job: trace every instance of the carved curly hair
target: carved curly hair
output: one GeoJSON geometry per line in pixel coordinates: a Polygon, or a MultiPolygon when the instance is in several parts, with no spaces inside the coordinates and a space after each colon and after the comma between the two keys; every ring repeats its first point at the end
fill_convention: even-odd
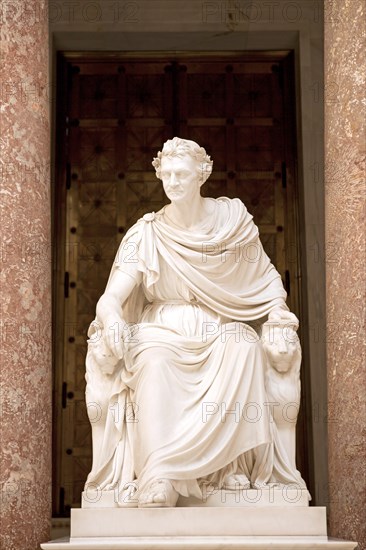
{"type": "Polygon", "coordinates": [[[211,173],[213,162],[203,147],[200,147],[195,141],[184,139],[178,137],[174,137],[173,139],[168,140],[164,143],[162,151],[158,152],[157,156],[153,159],[152,164],[156,171],[157,178],[161,179],[161,160],[163,156],[172,157],[183,157],[188,155],[197,160],[200,165],[198,169],[198,174],[201,185],[207,180],[211,173]]]}

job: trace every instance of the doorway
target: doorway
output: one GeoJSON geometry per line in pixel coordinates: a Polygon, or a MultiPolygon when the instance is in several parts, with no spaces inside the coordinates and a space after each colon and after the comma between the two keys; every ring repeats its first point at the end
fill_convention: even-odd
{"type": "MultiPolygon", "coordinates": [[[[214,160],[213,173],[203,188],[203,195],[238,197],[244,202],[258,227],[265,250],[281,275],[288,294],[288,306],[302,320],[300,279],[295,105],[293,52],[288,51],[213,54],[111,54],[60,54],[58,61],[58,101],[56,183],[54,197],[55,256],[54,353],[54,462],[53,516],[67,516],[71,507],[79,507],[81,492],[91,465],[91,433],[84,400],[85,378],[86,331],[95,314],[96,303],[104,289],[118,244],[129,227],[146,212],[159,210],[167,202],[151,162],[166,140],[176,135],[197,141],[214,160]]],[[[308,451],[311,439],[305,420],[310,406],[307,385],[307,363],[305,358],[302,371],[302,405],[298,425],[297,464],[305,480],[309,481],[308,451]]]]}

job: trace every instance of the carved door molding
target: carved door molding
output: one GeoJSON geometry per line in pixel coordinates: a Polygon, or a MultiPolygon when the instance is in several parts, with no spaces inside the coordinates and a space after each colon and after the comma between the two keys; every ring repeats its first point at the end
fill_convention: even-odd
{"type": "MultiPolygon", "coordinates": [[[[289,51],[215,54],[147,54],[143,55],[66,53],[59,55],[58,63],[56,183],[54,191],[55,254],[54,259],[54,465],[53,515],[68,515],[69,509],[80,505],[80,494],[91,465],[91,439],[84,398],[85,380],[86,331],[95,314],[95,305],[104,288],[117,247],[126,230],[147,211],[157,211],[167,202],[160,181],[156,178],[151,162],[165,140],[176,135],[196,141],[207,150],[214,162],[212,175],[203,188],[203,194],[215,197],[224,195],[242,199],[259,228],[264,248],[279,271],[289,295],[287,304],[301,318],[300,267],[298,237],[298,196],[296,176],[296,144],[293,54],[289,51]]],[[[304,477],[308,479],[306,411],[308,404],[305,364],[302,385],[303,404],[298,423],[298,466],[304,477]]]]}

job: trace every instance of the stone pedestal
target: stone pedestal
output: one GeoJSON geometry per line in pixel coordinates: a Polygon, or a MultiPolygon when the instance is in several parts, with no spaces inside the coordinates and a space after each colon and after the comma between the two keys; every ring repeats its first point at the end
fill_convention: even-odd
{"type": "Polygon", "coordinates": [[[356,543],[327,539],[326,509],[322,507],[293,507],[267,506],[254,508],[242,507],[158,508],[142,509],[72,509],[70,539],[64,539],[41,545],[42,550],[137,550],[180,549],[199,550],[239,549],[243,550],[294,549],[307,549],[354,550],[356,543]]]}

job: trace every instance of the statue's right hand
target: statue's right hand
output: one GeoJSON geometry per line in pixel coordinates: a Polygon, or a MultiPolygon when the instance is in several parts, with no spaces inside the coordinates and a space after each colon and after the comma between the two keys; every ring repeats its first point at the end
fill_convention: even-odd
{"type": "Polygon", "coordinates": [[[104,323],[104,337],[106,344],[111,351],[118,359],[122,359],[124,353],[123,344],[123,336],[126,332],[126,323],[121,317],[117,316],[113,316],[107,318],[104,323]]]}

